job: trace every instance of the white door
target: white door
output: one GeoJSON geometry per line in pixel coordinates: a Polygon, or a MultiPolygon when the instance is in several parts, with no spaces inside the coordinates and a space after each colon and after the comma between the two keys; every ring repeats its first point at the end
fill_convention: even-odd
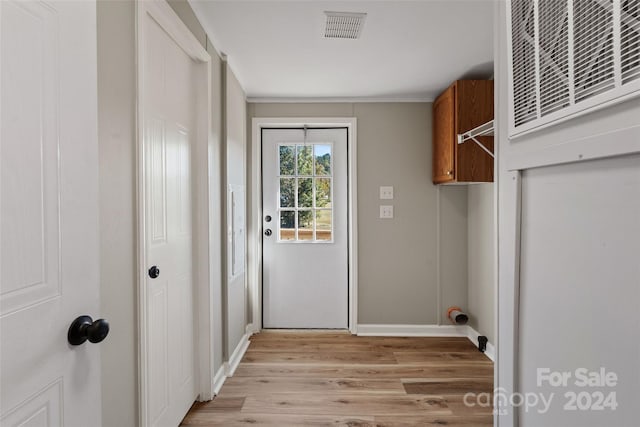
{"type": "Polygon", "coordinates": [[[266,328],[348,328],[348,249],[347,128],[328,129],[263,129],[262,134],[263,201],[263,325],[266,328]]]}
{"type": "Polygon", "coordinates": [[[72,345],[67,342],[68,326],[80,315],[99,317],[98,187],[97,128],[96,17],[95,2],[54,2],[0,1],[1,106],[0,111],[0,240],[1,404],[0,426],[99,426],[101,421],[100,372],[100,346],[109,343],[72,345]]]}
{"type": "Polygon", "coordinates": [[[146,320],[147,336],[145,365],[147,382],[146,420],[150,426],[177,426],[196,399],[194,349],[194,312],[191,157],[195,133],[195,113],[196,103],[194,71],[195,63],[149,14],[144,15],[144,86],[142,96],[145,111],[143,136],[145,171],[146,298],[146,320]],[[159,269],[154,274],[152,267],[159,269]]]}

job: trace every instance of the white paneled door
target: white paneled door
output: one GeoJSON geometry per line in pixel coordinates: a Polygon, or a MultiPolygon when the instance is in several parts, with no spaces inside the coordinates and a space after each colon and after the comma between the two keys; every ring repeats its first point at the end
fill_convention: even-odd
{"type": "Polygon", "coordinates": [[[191,158],[196,126],[196,86],[194,61],[149,13],[144,15],[142,38],[144,53],[142,99],[144,103],[143,131],[145,231],[146,260],[145,273],[146,317],[144,322],[147,331],[144,356],[147,382],[146,386],[145,419],[148,426],[177,426],[196,398],[194,350],[194,301],[191,158]]]}
{"type": "Polygon", "coordinates": [[[329,129],[262,129],[263,214],[263,327],[270,328],[348,328],[348,231],[347,128],[329,129]]]}
{"type": "Polygon", "coordinates": [[[0,426],[99,426],[101,421],[100,372],[100,346],[108,345],[109,337],[101,344],[86,342],[75,346],[68,343],[68,330],[73,320],[80,315],[99,317],[98,189],[96,37],[96,2],[18,1],[0,1],[0,72],[1,76],[0,137],[0,236],[1,407],[0,426]]]}

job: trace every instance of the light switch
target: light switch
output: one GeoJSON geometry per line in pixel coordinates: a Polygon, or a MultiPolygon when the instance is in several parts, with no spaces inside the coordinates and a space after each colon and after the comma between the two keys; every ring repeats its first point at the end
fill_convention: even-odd
{"type": "Polygon", "coordinates": [[[392,219],[394,216],[394,211],[393,213],[394,206],[392,205],[380,205],[380,218],[383,219],[392,219]]]}
{"type": "Polygon", "coordinates": [[[380,194],[379,198],[382,199],[393,199],[394,197],[394,190],[393,186],[381,186],[380,189],[380,194]]]}

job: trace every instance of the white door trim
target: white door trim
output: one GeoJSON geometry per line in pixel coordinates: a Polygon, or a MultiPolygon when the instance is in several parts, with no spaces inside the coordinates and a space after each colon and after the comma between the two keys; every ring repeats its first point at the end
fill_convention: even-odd
{"type": "Polygon", "coordinates": [[[253,333],[262,330],[262,170],[261,163],[262,155],[261,130],[267,128],[300,128],[306,125],[310,128],[317,127],[347,127],[348,143],[347,151],[348,159],[348,217],[349,295],[349,317],[348,328],[352,334],[357,333],[358,286],[357,241],[357,120],[354,116],[345,118],[253,118],[251,147],[252,157],[251,196],[251,219],[248,225],[248,270],[249,287],[252,315],[253,333]]]}
{"type": "Polygon", "coordinates": [[[209,137],[211,126],[211,94],[210,90],[211,57],[176,14],[166,1],[136,1],[136,69],[137,89],[136,93],[137,121],[136,175],[137,179],[137,222],[138,276],[137,281],[138,369],[139,421],[140,426],[148,426],[148,380],[147,369],[148,351],[147,309],[146,273],[145,198],[144,179],[145,173],[144,150],[144,128],[145,106],[141,96],[144,92],[144,28],[146,14],[150,15],[176,43],[197,63],[198,79],[203,90],[197,91],[197,119],[192,165],[193,205],[193,239],[195,300],[199,302],[195,305],[194,326],[196,365],[196,385],[199,400],[209,400],[213,398],[213,319],[211,307],[212,282],[221,278],[219,262],[209,264],[210,252],[216,252],[215,246],[210,240],[210,231],[222,229],[217,215],[210,219],[210,196],[220,197],[215,191],[215,184],[209,181],[210,156],[215,149],[209,137]]]}

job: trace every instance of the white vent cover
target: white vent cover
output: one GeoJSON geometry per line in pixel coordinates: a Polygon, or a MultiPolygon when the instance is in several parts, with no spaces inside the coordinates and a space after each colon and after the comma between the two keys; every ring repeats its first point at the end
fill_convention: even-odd
{"type": "Polygon", "coordinates": [[[324,38],[351,39],[359,39],[366,16],[366,13],[336,12],[325,11],[326,19],[326,24],[324,34],[324,38]]]}
{"type": "Polygon", "coordinates": [[[512,136],[606,105],[610,105],[612,101],[640,93],[640,0],[511,0],[509,4],[510,36],[510,94],[511,132],[512,136]]]}

